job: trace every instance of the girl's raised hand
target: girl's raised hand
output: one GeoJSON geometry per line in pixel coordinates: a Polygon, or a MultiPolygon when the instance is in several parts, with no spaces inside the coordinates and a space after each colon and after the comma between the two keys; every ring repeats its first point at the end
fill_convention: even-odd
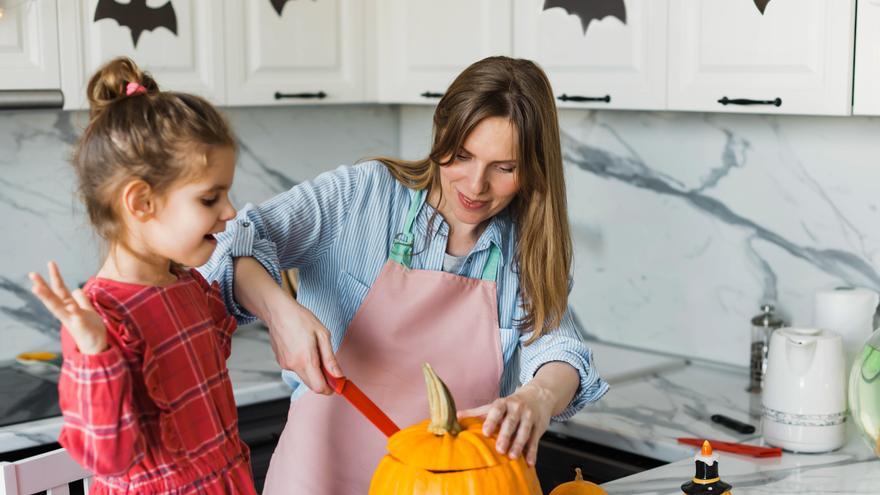
{"type": "Polygon", "coordinates": [[[78,289],[71,293],[66,286],[55,262],[48,262],[51,284],[51,288],[39,274],[32,272],[28,274],[33,283],[32,291],[52,314],[66,327],[81,353],[89,355],[100,353],[107,348],[107,331],[104,323],[100,316],[96,313],[90,302],[83,292],[78,289]]]}

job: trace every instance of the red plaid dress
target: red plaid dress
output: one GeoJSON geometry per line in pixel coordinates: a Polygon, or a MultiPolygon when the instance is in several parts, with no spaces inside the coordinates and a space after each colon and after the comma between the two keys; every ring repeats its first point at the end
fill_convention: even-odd
{"type": "Polygon", "coordinates": [[[96,278],[90,279],[84,288],[108,328],[109,349],[94,356],[80,354],[66,328],[62,328],[63,369],[59,383],[60,406],[65,420],[59,440],[75,460],[96,474],[92,494],[150,493],[155,494],[255,494],[247,446],[240,440],[232,388],[226,364],[236,323],[227,313],[216,285],[211,287],[196,270],[178,272],[178,281],[166,287],[141,286],[96,278]]]}

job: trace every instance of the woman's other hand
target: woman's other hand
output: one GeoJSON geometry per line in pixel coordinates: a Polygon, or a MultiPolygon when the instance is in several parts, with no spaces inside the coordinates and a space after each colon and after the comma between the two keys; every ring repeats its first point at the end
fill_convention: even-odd
{"type": "Polygon", "coordinates": [[[33,284],[32,291],[44,305],[67,329],[82,354],[91,355],[97,354],[107,349],[107,332],[104,322],[94,309],[87,297],[79,288],[71,293],[68,289],[55,262],[48,262],[51,287],[39,274],[32,272],[28,274],[33,284]]]}
{"type": "Polygon", "coordinates": [[[250,257],[237,257],[234,263],[235,270],[234,295],[236,300],[253,314],[265,322],[269,328],[271,345],[277,361],[282,368],[295,372],[306,386],[312,391],[326,395],[333,392],[323,375],[322,366],[335,376],[344,376],[333,352],[329,331],[311,311],[301,305],[279,286],[258,261],[250,257]]]}
{"type": "Polygon", "coordinates": [[[332,394],[333,390],[327,383],[322,370],[322,365],[331,374],[335,376],[343,375],[333,352],[329,330],[323,325],[313,313],[290,297],[286,292],[281,291],[283,297],[272,306],[266,322],[269,327],[271,345],[277,360],[281,367],[295,372],[309,389],[319,394],[332,394]]]}
{"type": "Polygon", "coordinates": [[[541,437],[548,428],[552,416],[561,412],[572,400],[580,382],[577,371],[567,363],[559,362],[550,362],[540,368],[533,379],[509,396],[497,399],[490,404],[468,410],[458,412],[458,417],[484,417],[483,434],[488,437],[493,435],[497,430],[496,451],[513,459],[523,455],[529,465],[534,466],[537,458],[538,445],[541,437]]]}

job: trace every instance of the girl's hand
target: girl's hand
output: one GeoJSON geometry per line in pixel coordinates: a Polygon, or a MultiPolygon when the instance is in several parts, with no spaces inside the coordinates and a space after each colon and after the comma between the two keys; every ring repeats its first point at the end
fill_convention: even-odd
{"type": "Polygon", "coordinates": [[[539,440],[549,426],[554,400],[551,396],[552,392],[535,383],[527,383],[510,396],[497,399],[490,404],[468,410],[458,412],[458,417],[484,417],[483,434],[489,437],[499,428],[495,449],[502,454],[507,454],[512,460],[524,454],[528,465],[535,466],[539,440]]]}
{"type": "Polygon", "coordinates": [[[343,372],[337,362],[333,351],[329,331],[311,311],[301,305],[284,292],[279,290],[280,297],[270,306],[271,316],[266,321],[270,331],[270,341],[277,360],[281,367],[295,372],[309,389],[317,393],[328,395],[333,393],[333,389],[327,384],[322,370],[322,366],[335,376],[343,376],[343,372]]]}
{"type": "Polygon", "coordinates": [[[51,280],[51,288],[39,274],[32,272],[28,274],[33,283],[32,291],[52,314],[66,327],[81,353],[89,355],[97,354],[107,349],[107,331],[104,323],[100,316],[96,313],[89,300],[81,290],[77,289],[71,294],[64,282],[55,262],[49,262],[48,266],[51,280]]]}

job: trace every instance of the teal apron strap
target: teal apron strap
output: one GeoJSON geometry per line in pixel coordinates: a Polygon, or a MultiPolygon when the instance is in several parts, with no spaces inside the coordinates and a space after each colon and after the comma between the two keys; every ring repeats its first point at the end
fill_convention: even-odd
{"type": "MultiPolygon", "coordinates": [[[[389,255],[390,259],[408,268],[412,267],[411,266],[414,237],[412,230],[415,218],[422,203],[425,194],[425,190],[410,190],[410,206],[402,232],[397,235],[394,240],[389,255]]],[[[490,248],[489,257],[481,275],[481,280],[496,281],[497,277],[498,266],[500,261],[500,249],[493,243],[490,248]]]]}
{"type": "Polygon", "coordinates": [[[414,221],[425,194],[425,190],[410,190],[410,207],[404,225],[403,231],[396,236],[393,242],[389,256],[390,259],[408,268],[412,267],[411,266],[414,237],[412,231],[414,221]]]}
{"type": "Polygon", "coordinates": [[[497,281],[497,271],[500,259],[500,249],[493,243],[490,248],[488,259],[481,275],[481,279],[487,281],[497,281]]]}

